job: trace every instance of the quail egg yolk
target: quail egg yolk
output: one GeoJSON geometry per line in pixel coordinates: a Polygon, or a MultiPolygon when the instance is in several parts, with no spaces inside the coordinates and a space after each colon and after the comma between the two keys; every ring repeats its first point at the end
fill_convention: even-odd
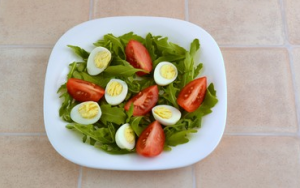
{"type": "Polygon", "coordinates": [[[105,51],[101,51],[97,53],[94,58],[94,62],[96,66],[97,67],[101,69],[107,67],[108,64],[111,58],[111,54],[109,52],[105,51]]]}
{"type": "Polygon", "coordinates": [[[116,81],[114,81],[110,83],[108,87],[107,92],[110,96],[115,96],[119,95],[122,91],[123,90],[123,86],[118,82],[116,81]]]}
{"type": "Polygon", "coordinates": [[[168,65],[163,65],[160,70],[160,73],[163,78],[167,79],[171,79],[175,77],[176,76],[176,72],[175,68],[171,65],[166,64],[168,65]]]}
{"type": "Polygon", "coordinates": [[[82,104],[78,109],[79,114],[84,118],[87,119],[91,119],[95,117],[99,112],[99,110],[98,106],[94,103],[90,102],[85,102],[87,103],[82,104]]]}
{"type": "Polygon", "coordinates": [[[155,107],[154,113],[158,115],[160,117],[164,119],[168,119],[172,117],[172,113],[171,110],[167,109],[169,108],[161,107],[157,107],[156,109],[155,107]]]}
{"type": "Polygon", "coordinates": [[[134,132],[132,128],[130,127],[126,127],[124,133],[125,138],[127,142],[132,143],[134,143],[135,139],[134,132]]]}

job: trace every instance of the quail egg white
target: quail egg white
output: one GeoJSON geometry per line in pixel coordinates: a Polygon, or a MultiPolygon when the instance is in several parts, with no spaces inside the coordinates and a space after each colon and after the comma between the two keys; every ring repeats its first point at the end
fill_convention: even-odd
{"type": "Polygon", "coordinates": [[[79,104],[73,107],[70,114],[72,120],[77,123],[87,125],[96,123],[100,118],[102,114],[102,112],[100,106],[99,107],[98,103],[92,101],[88,101],[79,104]]]}
{"type": "Polygon", "coordinates": [[[168,105],[158,105],[153,108],[152,109],[152,113],[155,119],[161,123],[162,124],[166,126],[173,125],[177,123],[177,122],[181,117],[181,113],[179,110],[172,106],[168,105]]]}
{"type": "Polygon", "coordinates": [[[133,130],[128,123],[124,124],[117,130],[117,131],[115,135],[115,140],[117,145],[122,149],[126,149],[130,150],[134,148],[135,146],[135,134],[133,130]]]}
{"type": "Polygon", "coordinates": [[[97,75],[104,71],[108,65],[111,59],[111,52],[107,49],[103,47],[95,47],[97,48],[93,49],[88,58],[87,65],[87,72],[91,75],[97,75]]]}
{"type": "Polygon", "coordinates": [[[154,79],[157,84],[161,86],[163,86],[167,85],[171,83],[177,78],[178,72],[178,71],[175,65],[169,62],[160,62],[156,67],[154,73],[154,79]]]}
{"type": "Polygon", "coordinates": [[[112,105],[117,105],[124,101],[128,92],[128,88],[127,83],[119,79],[111,79],[107,85],[105,91],[105,98],[107,102],[108,103],[112,105]]]}

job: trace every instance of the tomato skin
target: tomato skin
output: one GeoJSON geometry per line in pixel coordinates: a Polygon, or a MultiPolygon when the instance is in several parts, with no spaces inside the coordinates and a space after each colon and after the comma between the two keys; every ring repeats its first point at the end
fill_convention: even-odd
{"type": "Polygon", "coordinates": [[[82,102],[89,101],[93,101],[98,102],[103,96],[105,92],[105,90],[99,86],[93,83],[89,82],[79,79],[74,78],[70,78],[67,82],[67,85],[66,83],[68,93],[77,101],[82,102]]]}
{"type": "Polygon", "coordinates": [[[204,99],[206,91],[207,85],[207,81],[206,77],[201,77],[190,82],[181,90],[178,96],[177,101],[178,105],[180,106],[188,112],[192,112],[194,111],[200,106],[204,99]]]}
{"type": "Polygon", "coordinates": [[[125,51],[126,55],[126,59],[134,68],[141,69],[142,69],[148,72],[147,73],[143,72],[140,71],[136,73],[138,76],[142,76],[152,71],[152,61],[149,53],[147,49],[139,42],[135,40],[130,40],[126,46],[125,51]]]}
{"type": "Polygon", "coordinates": [[[153,86],[148,87],[143,90],[133,97],[126,103],[124,107],[127,112],[133,102],[133,106],[134,104],[133,116],[142,116],[148,113],[154,107],[158,100],[158,87],[157,85],[153,85],[153,86]]]}
{"type": "Polygon", "coordinates": [[[137,142],[136,149],[137,153],[143,156],[148,157],[154,157],[158,155],[163,151],[165,139],[165,135],[161,125],[160,125],[158,121],[154,121],[142,132],[137,142]]]}

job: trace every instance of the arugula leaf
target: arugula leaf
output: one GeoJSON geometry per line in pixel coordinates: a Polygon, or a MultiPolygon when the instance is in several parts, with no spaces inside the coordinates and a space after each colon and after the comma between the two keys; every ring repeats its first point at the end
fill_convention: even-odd
{"type": "Polygon", "coordinates": [[[90,145],[94,146],[97,141],[94,139],[90,137],[89,139],[90,141],[90,145]]]}
{"type": "Polygon", "coordinates": [[[104,40],[107,40],[111,41],[112,45],[112,49],[115,55],[119,56],[120,58],[125,59],[126,55],[125,54],[124,47],[119,38],[118,38],[111,34],[106,34],[108,35],[104,35],[104,40]]]}
{"type": "Polygon", "coordinates": [[[127,124],[129,122],[131,117],[132,117],[134,108],[134,106],[132,102],[128,111],[126,111],[127,118],[126,120],[127,124]]]}
{"type": "Polygon", "coordinates": [[[194,57],[196,53],[200,48],[200,44],[199,39],[194,39],[190,46],[190,53],[191,57],[194,57]]]}
{"type": "Polygon", "coordinates": [[[72,124],[67,124],[66,127],[68,129],[74,129],[74,125],[72,124]]]}
{"type": "Polygon", "coordinates": [[[143,44],[145,43],[145,39],[140,36],[137,35],[132,32],[128,32],[130,33],[127,33],[119,37],[118,37],[124,45],[125,47],[129,41],[130,40],[134,40],[138,41],[143,44]]]}
{"type": "Polygon", "coordinates": [[[85,62],[78,62],[77,65],[78,63],[77,67],[77,71],[81,72],[86,71],[86,69],[87,63],[85,62]]]}
{"type": "Polygon", "coordinates": [[[67,79],[69,79],[73,76],[73,72],[76,70],[77,64],[78,63],[74,62],[70,64],[69,65],[70,70],[67,76],[67,79]]]}
{"type": "Polygon", "coordinates": [[[119,154],[117,155],[124,154],[135,153],[135,149],[131,150],[123,149],[120,148],[114,143],[110,144],[106,144],[96,145],[95,147],[100,149],[110,154],[119,154]]]}
{"type": "MultiPolygon", "coordinates": [[[[183,60],[185,57],[185,55],[164,55],[166,56],[162,56],[158,58],[154,61],[153,62],[153,66],[154,68],[158,65],[157,64],[163,61],[173,62],[177,62],[183,60]]],[[[175,65],[176,67],[176,64],[175,65]]]]}
{"type": "Polygon", "coordinates": [[[70,47],[73,51],[74,52],[79,56],[85,61],[87,61],[88,57],[89,57],[90,53],[83,49],[77,46],[69,45],[66,46],[70,47]]]}
{"type": "Polygon", "coordinates": [[[69,127],[73,126],[76,130],[84,135],[83,140],[85,142],[86,142],[88,137],[92,138],[91,142],[95,142],[96,141],[103,143],[114,143],[115,141],[115,133],[116,131],[113,125],[109,124],[108,124],[106,128],[103,127],[98,129],[95,129],[93,125],[85,125],[74,123],[76,124],[66,125],[69,127]]]}
{"type": "Polygon", "coordinates": [[[123,108],[115,107],[111,107],[111,105],[107,104],[103,104],[99,106],[101,107],[102,115],[100,119],[100,120],[103,124],[107,124],[109,122],[114,123],[120,125],[125,123],[126,119],[126,115],[123,108]]]}
{"type": "Polygon", "coordinates": [[[169,84],[166,88],[162,88],[164,89],[164,94],[163,92],[162,97],[170,103],[176,108],[179,109],[179,107],[177,103],[177,96],[176,98],[177,93],[179,90],[179,89],[174,87],[172,82],[171,84],[169,84]]]}
{"type": "Polygon", "coordinates": [[[165,141],[163,150],[166,151],[171,151],[172,149],[170,146],[169,147],[165,141]]]}
{"type": "Polygon", "coordinates": [[[135,74],[136,72],[140,71],[145,72],[144,70],[140,69],[136,69],[134,68],[130,65],[126,66],[122,65],[117,65],[115,66],[110,66],[105,69],[104,72],[113,76],[131,76],[135,74]]]}
{"type": "Polygon", "coordinates": [[[125,60],[120,58],[119,56],[115,56],[112,61],[110,65],[118,65],[131,66],[130,63],[125,60]]]}
{"type": "Polygon", "coordinates": [[[77,71],[74,71],[72,75],[73,78],[82,79],[82,78],[81,74],[77,71]]]}
{"type": "Polygon", "coordinates": [[[137,136],[141,136],[140,135],[147,126],[147,124],[142,124],[141,121],[143,118],[143,116],[134,116],[136,117],[132,117],[130,120],[130,125],[131,127],[134,131],[137,136]]]}
{"type": "Polygon", "coordinates": [[[190,129],[188,130],[187,130],[176,132],[173,134],[167,136],[165,140],[166,144],[170,146],[175,146],[181,144],[187,143],[190,140],[187,137],[188,134],[192,133],[196,133],[197,131],[198,130],[190,129]]]}
{"type": "Polygon", "coordinates": [[[70,113],[72,109],[77,103],[69,94],[67,91],[66,86],[66,84],[64,84],[58,89],[58,93],[63,93],[60,96],[60,98],[63,98],[63,101],[61,106],[59,110],[59,115],[64,121],[69,122],[73,122],[70,116],[70,113]]]}
{"type": "Polygon", "coordinates": [[[199,75],[201,70],[202,70],[203,66],[203,64],[201,63],[199,64],[198,64],[194,70],[194,74],[193,79],[194,79],[199,75]]]}
{"type": "Polygon", "coordinates": [[[125,81],[128,86],[128,90],[133,93],[137,93],[141,91],[141,87],[138,81],[136,79],[135,81],[133,77],[127,77],[129,78],[123,77],[123,81],[125,81]]]}
{"type": "MultiPolygon", "coordinates": [[[[153,38],[151,33],[148,33],[146,37],[145,43],[145,47],[146,47],[149,53],[152,60],[153,61],[155,60],[157,56],[155,52],[155,46],[153,44],[153,38]]],[[[154,68],[156,67],[154,66],[153,66],[154,68]]]]}
{"type": "Polygon", "coordinates": [[[92,76],[85,72],[81,72],[80,74],[81,74],[83,80],[93,83],[102,87],[105,88],[107,84],[110,80],[113,77],[110,75],[108,75],[104,73],[94,76],[92,76]]]}
{"type": "Polygon", "coordinates": [[[193,72],[193,62],[189,53],[187,51],[185,59],[183,62],[184,66],[181,82],[181,88],[182,88],[188,83],[193,80],[193,75],[190,74],[193,72]]]}
{"type": "Polygon", "coordinates": [[[194,57],[196,53],[200,48],[200,44],[198,39],[194,39],[190,46],[190,52],[187,52],[186,51],[184,60],[179,62],[179,63],[177,66],[177,67],[179,71],[179,77],[180,83],[179,85],[181,90],[186,84],[187,84],[195,78],[197,77],[201,70],[203,65],[201,64],[200,64],[195,67],[194,66],[194,57]]]}
{"type": "Polygon", "coordinates": [[[186,52],[186,50],[178,45],[171,42],[168,42],[168,38],[166,37],[162,38],[154,38],[154,40],[153,40],[157,47],[157,51],[160,52],[159,55],[175,54],[176,55],[184,55],[186,52]]]}
{"type": "Polygon", "coordinates": [[[96,41],[98,42],[93,43],[94,46],[99,47],[105,47],[106,48],[110,51],[112,51],[112,42],[109,40],[99,39],[101,40],[96,41]]]}

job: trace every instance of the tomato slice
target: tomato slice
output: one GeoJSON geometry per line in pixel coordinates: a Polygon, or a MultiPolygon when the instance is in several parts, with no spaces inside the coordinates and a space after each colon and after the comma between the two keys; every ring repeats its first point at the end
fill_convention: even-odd
{"type": "Polygon", "coordinates": [[[133,102],[133,106],[134,104],[133,116],[141,116],[146,114],[154,107],[158,100],[158,87],[157,85],[153,85],[143,90],[133,97],[126,103],[124,107],[127,112],[133,102]]]}
{"type": "Polygon", "coordinates": [[[207,84],[207,80],[206,77],[201,77],[190,82],[182,89],[178,96],[177,101],[178,105],[179,105],[188,112],[192,112],[194,111],[200,106],[204,99],[206,91],[207,84]]]}
{"type": "Polygon", "coordinates": [[[103,96],[105,92],[105,90],[99,86],[93,83],[89,82],[79,79],[74,78],[70,78],[67,82],[67,85],[66,83],[68,93],[77,101],[82,102],[89,101],[93,101],[98,102],[103,96]]]}
{"type": "Polygon", "coordinates": [[[130,40],[127,45],[125,49],[126,57],[126,59],[134,68],[141,69],[145,70],[147,73],[139,71],[137,74],[138,76],[142,76],[146,74],[151,72],[152,68],[152,61],[148,51],[141,43],[135,40],[130,40]]]}
{"type": "Polygon", "coordinates": [[[160,154],[163,150],[165,139],[164,131],[158,121],[155,121],[149,125],[141,134],[137,142],[136,149],[137,153],[143,156],[148,157],[154,157],[160,154]]]}

